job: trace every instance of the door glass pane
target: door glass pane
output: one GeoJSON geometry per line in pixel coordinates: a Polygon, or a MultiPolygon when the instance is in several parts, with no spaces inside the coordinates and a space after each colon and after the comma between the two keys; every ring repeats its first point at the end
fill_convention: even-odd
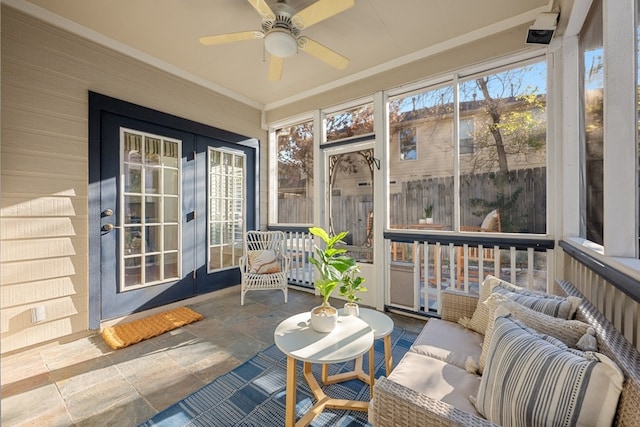
{"type": "Polygon", "coordinates": [[[368,149],[359,151],[338,154],[329,156],[329,171],[330,209],[329,230],[335,234],[345,231],[349,232],[345,240],[350,254],[360,262],[373,263],[372,239],[373,233],[372,225],[373,211],[373,149],[368,149]]]}
{"type": "Polygon", "coordinates": [[[178,141],[172,141],[161,137],[123,129],[121,133],[121,175],[123,182],[122,188],[120,221],[122,229],[120,246],[122,258],[120,276],[120,292],[176,280],[180,277],[180,235],[179,218],[181,217],[180,188],[178,184],[180,180],[180,145],[178,141]],[[171,251],[171,255],[164,256],[164,251],[171,251]],[[164,264],[170,259],[170,265],[164,264]]]}
{"type": "Polygon", "coordinates": [[[242,252],[242,241],[244,233],[245,187],[245,160],[244,153],[228,150],[209,148],[208,182],[209,186],[208,192],[209,196],[208,210],[209,214],[208,222],[209,226],[209,246],[208,271],[237,266],[242,252]]]}

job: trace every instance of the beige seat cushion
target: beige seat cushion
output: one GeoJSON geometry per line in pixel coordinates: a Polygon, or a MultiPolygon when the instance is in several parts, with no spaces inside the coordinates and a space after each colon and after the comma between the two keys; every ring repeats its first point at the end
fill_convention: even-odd
{"type": "Polygon", "coordinates": [[[468,397],[477,395],[481,377],[469,373],[453,365],[424,355],[409,351],[388,377],[391,380],[432,398],[445,402],[459,409],[472,414],[479,415],[468,397]]]}
{"type": "Polygon", "coordinates": [[[450,363],[464,370],[466,361],[469,356],[476,360],[480,357],[483,343],[483,335],[466,328],[456,323],[444,321],[437,319],[430,319],[412,345],[411,350],[417,353],[429,356],[447,363],[450,363]]]}

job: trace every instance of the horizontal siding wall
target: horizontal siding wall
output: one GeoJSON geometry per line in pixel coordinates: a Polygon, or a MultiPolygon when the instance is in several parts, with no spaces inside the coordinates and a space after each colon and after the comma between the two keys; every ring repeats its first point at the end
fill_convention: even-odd
{"type": "MultiPolygon", "coordinates": [[[[256,109],[48,24],[2,5],[2,126],[0,163],[0,269],[1,349],[3,353],[67,336],[86,332],[88,327],[88,103],[89,90],[223,129],[266,141],[266,133],[260,128],[261,112],[256,109]],[[45,321],[32,323],[31,308],[44,307],[45,321]]],[[[267,185],[260,186],[265,195],[267,185]]],[[[267,169],[262,161],[261,170],[267,169]]]]}

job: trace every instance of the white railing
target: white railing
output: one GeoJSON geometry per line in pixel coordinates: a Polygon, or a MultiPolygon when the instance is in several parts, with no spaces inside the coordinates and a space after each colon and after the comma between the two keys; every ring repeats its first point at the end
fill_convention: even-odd
{"type": "Polygon", "coordinates": [[[308,259],[313,255],[313,237],[309,232],[297,231],[287,231],[283,230],[285,234],[285,245],[287,254],[291,257],[291,261],[289,275],[289,283],[295,285],[306,287],[313,287],[314,273],[313,265],[309,263],[308,259]]]}
{"type": "Polygon", "coordinates": [[[541,249],[519,245],[508,245],[504,242],[488,245],[431,241],[395,242],[387,239],[389,267],[385,305],[419,313],[441,314],[441,292],[446,289],[453,289],[468,293],[478,293],[480,281],[489,274],[530,289],[545,291],[552,288],[553,278],[553,249],[541,249]]]}
{"type": "MultiPolygon", "coordinates": [[[[458,236],[455,242],[447,241],[446,237],[441,239],[418,237],[413,241],[396,242],[390,239],[385,240],[386,255],[381,258],[389,266],[385,292],[385,306],[419,314],[441,314],[441,292],[446,289],[454,289],[469,293],[478,293],[479,283],[488,273],[526,288],[543,291],[551,290],[554,278],[554,252],[548,245],[538,245],[534,242],[526,243],[520,242],[509,244],[509,239],[493,239],[490,243],[474,244],[464,241],[458,236]]],[[[291,259],[291,266],[289,274],[289,284],[313,289],[314,269],[308,260],[313,256],[313,236],[307,231],[298,229],[288,230],[278,227],[286,234],[286,250],[291,259]]]]}

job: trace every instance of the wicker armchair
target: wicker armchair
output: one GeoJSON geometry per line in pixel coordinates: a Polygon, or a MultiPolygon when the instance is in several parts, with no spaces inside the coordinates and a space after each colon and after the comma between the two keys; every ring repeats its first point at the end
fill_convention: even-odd
{"type": "Polygon", "coordinates": [[[239,260],[241,275],[241,305],[243,305],[246,292],[253,290],[260,290],[279,289],[283,291],[285,303],[287,302],[288,290],[288,273],[290,266],[290,257],[285,254],[285,234],[280,231],[248,231],[245,237],[244,244],[244,254],[239,260]]]}

